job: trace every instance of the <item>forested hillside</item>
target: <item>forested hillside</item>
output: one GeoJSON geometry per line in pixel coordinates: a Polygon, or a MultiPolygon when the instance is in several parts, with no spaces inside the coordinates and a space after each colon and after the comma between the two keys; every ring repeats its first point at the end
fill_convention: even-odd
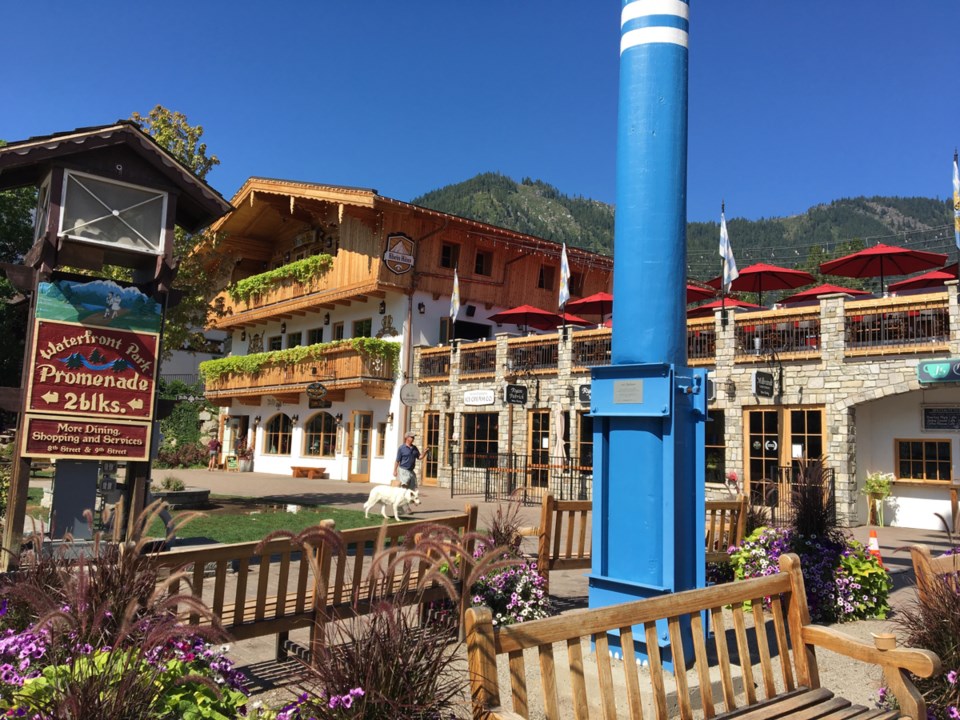
{"type": "MultiPolygon", "coordinates": [[[[738,264],[742,267],[759,260],[813,271],[819,262],[879,241],[939,252],[950,252],[954,247],[952,202],[929,198],[863,197],[838,200],[814,207],[801,215],[752,221],[728,217],[728,230],[738,264]]],[[[614,207],[582,197],[569,197],[545,182],[525,178],[519,183],[499,173],[484,173],[461,183],[444,187],[411,200],[415,204],[467,217],[610,255],[613,245],[614,207]]],[[[719,274],[718,242],[720,221],[688,224],[688,275],[704,280],[719,274]]]]}

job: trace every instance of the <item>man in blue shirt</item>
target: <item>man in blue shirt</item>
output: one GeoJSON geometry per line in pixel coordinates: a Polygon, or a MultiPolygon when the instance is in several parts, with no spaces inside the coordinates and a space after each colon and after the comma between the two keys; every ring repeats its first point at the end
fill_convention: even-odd
{"type": "MultiPolygon", "coordinates": [[[[413,490],[417,490],[417,480],[415,470],[416,462],[421,456],[419,449],[413,444],[415,436],[413,433],[407,433],[404,439],[404,443],[398,448],[394,470],[394,474],[399,480],[401,486],[413,490]]],[[[426,458],[429,453],[429,448],[422,456],[426,458]]]]}

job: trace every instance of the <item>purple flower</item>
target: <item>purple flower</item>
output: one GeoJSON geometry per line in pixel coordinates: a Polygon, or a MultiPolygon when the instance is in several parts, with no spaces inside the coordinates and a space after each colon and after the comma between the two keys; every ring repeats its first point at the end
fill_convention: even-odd
{"type": "Polygon", "coordinates": [[[946,678],[949,683],[953,685],[957,683],[958,677],[958,670],[951,670],[946,674],[946,678]]]}

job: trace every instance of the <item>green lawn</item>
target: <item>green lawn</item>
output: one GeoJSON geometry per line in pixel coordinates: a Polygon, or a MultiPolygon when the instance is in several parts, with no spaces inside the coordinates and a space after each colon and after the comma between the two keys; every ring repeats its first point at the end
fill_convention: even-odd
{"type": "MultiPolygon", "coordinates": [[[[362,511],[323,506],[307,508],[301,506],[299,513],[289,513],[281,509],[262,509],[257,512],[210,512],[189,522],[176,534],[180,538],[205,538],[221,543],[232,543],[258,541],[275,530],[287,530],[295,533],[318,524],[324,519],[334,519],[337,529],[343,530],[358,527],[379,525],[382,519],[380,515],[366,519],[362,511]]],[[[148,528],[147,536],[160,537],[166,535],[161,521],[157,518],[148,528]]],[[[176,517],[180,512],[172,512],[176,517]]]]}

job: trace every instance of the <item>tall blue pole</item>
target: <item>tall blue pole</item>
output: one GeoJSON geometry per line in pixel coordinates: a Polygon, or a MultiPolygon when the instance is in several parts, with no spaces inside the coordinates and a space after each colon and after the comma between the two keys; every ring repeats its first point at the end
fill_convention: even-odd
{"type": "Polygon", "coordinates": [[[706,415],[706,372],[686,367],[685,289],[688,35],[689,3],[683,0],[623,0],[621,22],[612,365],[594,368],[591,413],[594,417],[594,495],[593,564],[590,580],[590,605],[600,606],[704,585],[704,482],[703,425],[706,415]]]}

